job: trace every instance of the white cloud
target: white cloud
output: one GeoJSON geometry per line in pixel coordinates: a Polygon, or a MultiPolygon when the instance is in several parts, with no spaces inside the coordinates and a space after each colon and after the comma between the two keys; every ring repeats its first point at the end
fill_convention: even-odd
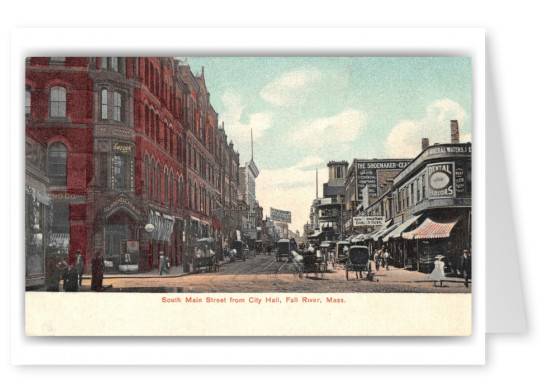
{"type": "Polygon", "coordinates": [[[266,85],[260,92],[260,97],[266,101],[271,103],[277,106],[290,107],[304,102],[309,92],[308,87],[322,78],[321,72],[316,69],[302,69],[289,72],[284,74],[280,77],[266,85]]]}
{"type": "Polygon", "coordinates": [[[329,151],[333,155],[344,150],[349,149],[350,143],[356,140],[362,129],[367,123],[367,113],[357,110],[347,109],[339,114],[331,117],[325,117],[302,123],[298,128],[294,129],[289,139],[294,146],[305,146],[312,152],[317,152],[318,155],[329,151]]]}
{"type": "MultiPolygon", "coordinates": [[[[310,156],[305,158],[300,162],[293,166],[277,169],[262,171],[256,181],[256,194],[260,204],[265,208],[264,213],[269,216],[269,206],[276,208],[291,211],[293,231],[297,229],[302,233],[303,225],[309,220],[309,209],[313,200],[316,195],[316,183],[315,185],[316,171],[315,166],[324,167],[323,160],[317,157],[310,156]]],[[[322,195],[323,183],[328,182],[328,172],[326,168],[320,168],[318,172],[319,194],[322,195]]]]}
{"type": "Polygon", "coordinates": [[[431,103],[426,109],[426,114],[424,118],[419,121],[415,121],[405,120],[400,122],[392,129],[385,142],[385,157],[391,158],[406,157],[414,157],[421,152],[421,142],[422,138],[428,138],[431,145],[435,143],[450,143],[450,120],[458,120],[461,142],[466,142],[471,140],[471,133],[462,133],[462,126],[467,118],[467,112],[455,101],[448,99],[442,99],[431,103]]]}
{"type": "Polygon", "coordinates": [[[273,118],[272,114],[268,112],[254,113],[248,115],[248,122],[244,117],[244,113],[245,106],[238,94],[227,90],[222,97],[224,107],[224,111],[219,116],[219,120],[224,122],[224,125],[229,138],[233,140],[236,144],[250,141],[250,132],[252,127],[255,139],[261,137],[264,131],[270,128],[273,124],[273,118]]]}

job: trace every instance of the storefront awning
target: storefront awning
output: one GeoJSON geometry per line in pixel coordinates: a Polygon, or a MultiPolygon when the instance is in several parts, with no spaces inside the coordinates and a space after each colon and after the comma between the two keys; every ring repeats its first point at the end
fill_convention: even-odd
{"type": "Polygon", "coordinates": [[[446,238],[450,236],[451,231],[459,220],[459,217],[453,220],[448,222],[435,222],[428,217],[421,225],[414,230],[404,233],[402,237],[406,239],[429,239],[446,238]]]}
{"type": "Polygon", "coordinates": [[[318,232],[314,234],[308,236],[309,239],[313,239],[318,238],[321,234],[323,232],[319,231],[321,232],[318,232]]]}
{"type": "Polygon", "coordinates": [[[400,238],[403,231],[407,229],[421,217],[421,215],[418,215],[403,222],[395,229],[383,238],[383,242],[387,242],[390,238],[400,238]]]}
{"type": "Polygon", "coordinates": [[[377,231],[373,232],[369,237],[375,241],[376,241],[383,236],[388,229],[391,224],[392,220],[387,220],[377,231]]]}

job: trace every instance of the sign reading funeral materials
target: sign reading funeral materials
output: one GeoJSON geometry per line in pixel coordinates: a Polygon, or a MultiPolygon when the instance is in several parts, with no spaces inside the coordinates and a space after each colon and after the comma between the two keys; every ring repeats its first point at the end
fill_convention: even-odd
{"type": "Polygon", "coordinates": [[[275,221],[287,223],[291,223],[291,212],[273,208],[270,208],[270,215],[271,219],[275,221]]]}

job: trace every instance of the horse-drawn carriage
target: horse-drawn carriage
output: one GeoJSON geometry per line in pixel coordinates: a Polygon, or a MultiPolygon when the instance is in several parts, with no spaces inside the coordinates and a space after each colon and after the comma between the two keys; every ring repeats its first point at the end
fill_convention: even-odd
{"type": "Polygon", "coordinates": [[[369,249],[365,246],[352,246],[349,251],[345,266],[346,270],[346,279],[349,280],[349,273],[356,272],[356,278],[362,279],[363,277],[362,273],[366,272],[366,278],[369,280],[373,280],[373,276],[372,267],[371,263],[369,259],[369,249]]]}
{"type": "Polygon", "coordinates": [[[236,240],[234,241],[233,241],[230,247],[230,251],[229,255],[231,261],[235,261],[237,259],[244,261],[247,259],[247,254],[246,245],[240,240],[236,240]]]}
{"type": "Polygon", "coordinates": [[[299,256],[295,256],[295,260],[300,278],[304,274],[314,273],[315,278],[323,278],[323,273],[327,272],[327,260],[324,258],[321,250],[317,250],[312,247],[310,247],[296,253],[299,256]]]}
{"type": "Polygon", "coordinates": [[[215,272],[219,270],[219,264],[214,247],[215,242],[214,239],[209,237],[210,238],[202,238],[197,240],[196,242],[193,260],[193,271],[197,273],[203,268],[208,272],[215,272]]]}
{"type": "Polygon", "coordinates": [[[336,243],[335,250],[335,255],[333,261],[333,267],[335,267],[335,263],[340,264],[345,264],[348,256],[348,252],[351,246],[350,242],[348,241],[339,241],[336,243]]]}

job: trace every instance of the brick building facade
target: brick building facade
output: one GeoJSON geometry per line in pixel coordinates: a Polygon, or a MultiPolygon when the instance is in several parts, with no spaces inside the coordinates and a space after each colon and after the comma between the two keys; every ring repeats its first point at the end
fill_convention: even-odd
{"type": "Polygon", "coordinates": [[[44,166],[51,221],[44,234],[45,257],[62,254],[72,264],[76,250],[84,252],[87,265],[96,250],[103,251],[108,262],[119,263],[121,253],[131,254],[130,263],[141,271],[156,267],[159,252],[164,250],[173,265],[183,263],[195,237],[217,235],[221,229],[221,222],[213,213],[214,209],[237,204],[239,155],[228,142],[224,127],[218,125],[218,115],[210,103],[204,72],[194,76],[188,64],[169,57],[58,57],[28,58],[26,68],[26,137],[29,145],[38,145],[45,150],[44,166]],[[143,229],[149,222],[155,227],[150,234],[143,229]]]}

